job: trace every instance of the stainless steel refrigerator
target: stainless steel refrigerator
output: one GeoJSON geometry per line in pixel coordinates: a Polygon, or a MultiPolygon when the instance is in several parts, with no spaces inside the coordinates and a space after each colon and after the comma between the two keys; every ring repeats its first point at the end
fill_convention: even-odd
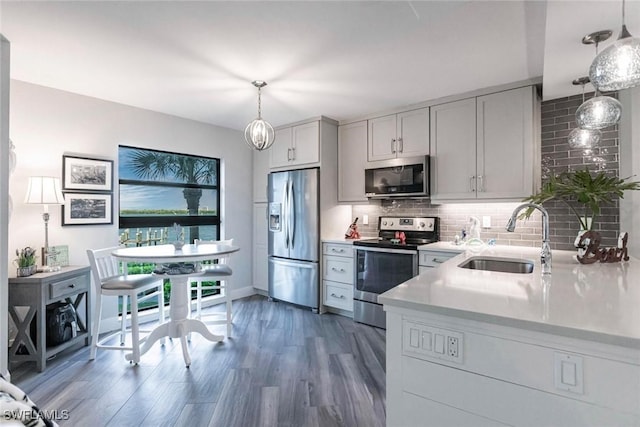
{"type": "Polygon", "coordinates": [[[319,168],[298,170],[269,173],[268,181],[268,223],[269,233],[268,237],[269,269],[269,298],[309,307],[317,311],[319,304],[319,168]]]}

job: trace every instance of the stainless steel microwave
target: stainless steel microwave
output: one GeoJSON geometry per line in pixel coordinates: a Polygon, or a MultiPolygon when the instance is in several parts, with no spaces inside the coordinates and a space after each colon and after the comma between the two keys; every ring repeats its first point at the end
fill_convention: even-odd
{"type": "Polygon", "coordinates": [[[419,157],[402,158],[379,162],[375,162],[375,167],[365,168],[365,193],[368,198],[415,197],[429,197],[430,186],[429,183],[429,167],[430,163],[429,156],[423,156],[419,157]]]}

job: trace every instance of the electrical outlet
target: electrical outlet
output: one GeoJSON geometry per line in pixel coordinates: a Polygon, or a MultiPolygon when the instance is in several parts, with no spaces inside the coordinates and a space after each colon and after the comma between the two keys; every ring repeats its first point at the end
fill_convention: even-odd
{"type": "Polygon", "coordinates": [[[491,228],[491,217],[487,215],[486,215],[482,217],[482,227],[485,228],[491,228]]]}
{"type": "Polygon", "coordinates": [[[369,223],[369,217],[366,213],[365,215],[364,213],[362,221],[363,225],[368,225],[369,223]]]}
{"type": "Polygon", "coordinates": [[[448,354],[449,356],[454,358],[458,358],[459,352],[459,340],[457,337],[449,336],[448,339],[448,354]]]}

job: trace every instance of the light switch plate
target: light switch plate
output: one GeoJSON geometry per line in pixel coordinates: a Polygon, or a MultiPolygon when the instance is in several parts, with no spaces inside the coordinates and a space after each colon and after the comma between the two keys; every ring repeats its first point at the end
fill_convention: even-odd
{"type": "Polygon", "coordinates": [[[491,228],[491,217],[487,215],[483,216],[482,217],[482,227],[485,228],[491,228]]]}
{"type": "Polygon", "coordinates": [[[583,358],[579,356],[556,352],[554,355],[554,384],[557,389],[572,392],[578,394],[584,394],[583,362],[583,358]]]}
{"type": "Polygon", "coordinates": [[[362,220],[363,225],[368,225],[369,223],[369,218],[367,214],[364,214],[362,220]]]}

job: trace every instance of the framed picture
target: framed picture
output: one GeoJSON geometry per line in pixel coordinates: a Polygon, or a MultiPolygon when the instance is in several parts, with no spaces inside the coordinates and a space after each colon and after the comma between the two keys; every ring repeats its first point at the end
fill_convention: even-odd
{"type": "Polygon", "coordinates": [[[112,213],[112,194],[90,193],[67,193],[65,195],[65,203],[62,207],[62,225],[90,225],[113,224],[112,213]]]}
{"type": "Polygon", "coordinates": [[[86,158],[68,155],[63,155],[63,190],[80,191],[112,191],[113,173],[113,160],[107,160],[86,158]]]}

